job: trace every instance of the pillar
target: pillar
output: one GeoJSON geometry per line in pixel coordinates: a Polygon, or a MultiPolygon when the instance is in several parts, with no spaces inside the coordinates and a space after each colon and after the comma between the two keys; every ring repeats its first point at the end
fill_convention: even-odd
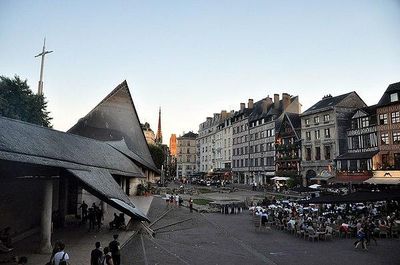
{"type": "Polygon", "coordinates": [[[43,201],[41,217],[40,242],[40,250],[39,248],[40,253],[52,253],[51,238],[51,233],[52,211],[53,189],[53,183],[51,179],[44,180],[43,201]]]}
{"type": "Polygon", "coordinates": [[[103,215],[106,215],[108,211],[107,206],[107,202],[106,204],[103,200],[102,202],[101,200],[100,205],[103,212],[103,215]]]}

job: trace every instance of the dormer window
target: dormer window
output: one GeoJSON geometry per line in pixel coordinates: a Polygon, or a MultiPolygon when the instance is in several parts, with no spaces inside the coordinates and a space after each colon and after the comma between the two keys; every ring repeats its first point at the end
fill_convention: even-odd
{"type": "Polygon", "coordinates": [[[390,96],[390,98],[391,102],[395,102],[399,100],[398,97],[398,93],[392,93],[390,96]]]}

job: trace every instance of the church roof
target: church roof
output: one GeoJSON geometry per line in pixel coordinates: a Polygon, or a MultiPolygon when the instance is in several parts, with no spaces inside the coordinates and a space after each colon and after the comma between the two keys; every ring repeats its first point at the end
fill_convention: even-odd
{"type": "MultiPolygon", "coordinates": [[[[111,174],[122,175],[132,177],[145,177],[136,164],[122,153],[115,149],[107,143],[100,141],[79,136],[16,120],[5,118],[0,116],[0,161],[7,163],[23,163],[23,165],[31,165],[35,168],[54,169],[62,169],[70,172],[82,181],[82,185],[90,191],[93,195],[97,196],[111,205],[131,216],[143,220],[149,220],[146,216],[136,208],[129,198],[114,180],[111,174]]],[[[33,169],[31,169],[24,174],[32,174],[33,169]]],[[[14,167],[15,171],[18,169],[14,167]]]]}
{"type": "Polygon", "coordinates": [[[125,141],[126,145],[136,156],[135,161],[141,165],[156,172],[159,172],[155,165],[150,153],[144,134],[141,127],[139,118],[129,90],[127,82],[123,81],[92,110],[84,117],[79,120],[68,132],[79,135],[103,141],[125,141]]]}

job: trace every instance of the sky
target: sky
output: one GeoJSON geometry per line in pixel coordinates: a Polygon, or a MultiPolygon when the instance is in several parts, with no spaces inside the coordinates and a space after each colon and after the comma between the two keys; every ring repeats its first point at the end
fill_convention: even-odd
{"type": "Polygon", "coordinates": [[[238,110],[240,103],[252,98],[256,101],[273,94],[286,92],[292,95],[298,95],[304,111],[327,94],[338,95],[355,90],[368,105],[376,104],[389,84],[400,81],[400,0],[304,1],[250,1],[240,0],[166,1],[24,1],[2,0],[0,4],[0,75],[11,77],[17,75],[27,80],[32,90],[36,93],[40,69],[40,58],[34,58],[41,50],[45,36],[47,49],[55,51],[46,57],[44,77],[44,92],[53,121],[53,127],[58,130],[66,131],[91,110],[114,88],[125,79],[128,83],[141,123],[149,122],[153,130],[157,131],[158,107],[162,107],[162,127],[164,142],[168,144],[171,133],[182,134],[191,130],[197,132],[199,124],[214,113],[224,110],[238,110]]]}

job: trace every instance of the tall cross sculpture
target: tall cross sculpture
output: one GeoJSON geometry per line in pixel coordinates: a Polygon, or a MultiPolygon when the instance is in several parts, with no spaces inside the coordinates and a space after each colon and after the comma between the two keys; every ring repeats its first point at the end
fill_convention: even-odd
{"type": "Polygon", "coordinates": [[[41,53],[35,56],[35,58],[37,57],[41,57],[41,62],[40,79],[38,85],[38,95],[43,95],[43,75],[44,61],[45,55],[50,53],[54,51],[47,51],[45,50],[45,46],[46,38],[44,38],[44,42],[43,49],[41,53]]]}

